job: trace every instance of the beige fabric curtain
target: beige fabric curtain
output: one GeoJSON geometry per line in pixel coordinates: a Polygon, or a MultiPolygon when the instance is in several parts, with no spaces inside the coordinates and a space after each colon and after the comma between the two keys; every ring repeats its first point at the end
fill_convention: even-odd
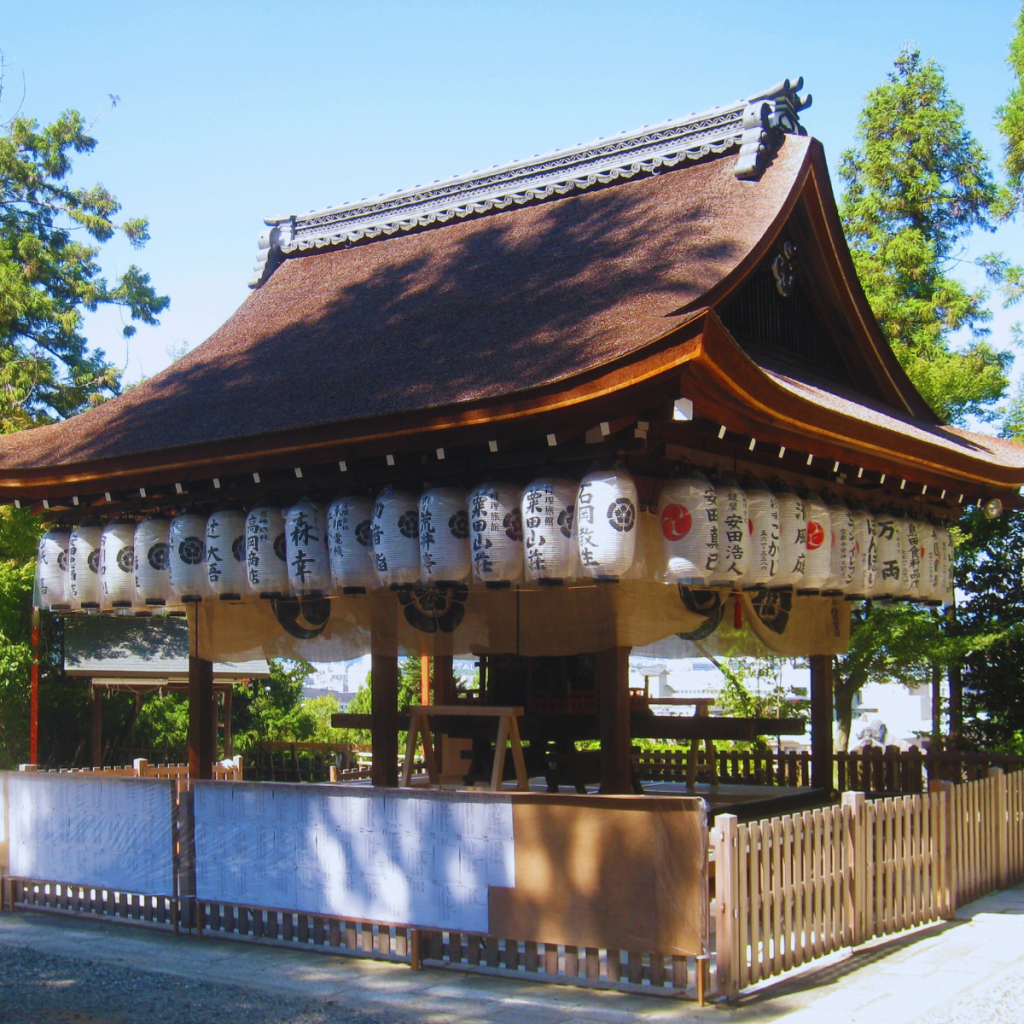
{"type": "Polygon", "coordinates": [[[264,658],[302,658],[313,661],[347,660],[367,653],[429,655],[511,654],[550,656],[591,652],[616,646],[657,647],[688,652],[674,656],[700,656],[694,643],[722,656],[772,653],[793,657],[845,652],[849,639],[850,605],[839,599],[771,593],[741,596],[742,626],[736,629],[734,597],[625,578],[618,583],[543,588],[525,585],[501,591],[455,585],[304,601],[205,602],[198,607],[199,656],[216,661],[264,658]]]}

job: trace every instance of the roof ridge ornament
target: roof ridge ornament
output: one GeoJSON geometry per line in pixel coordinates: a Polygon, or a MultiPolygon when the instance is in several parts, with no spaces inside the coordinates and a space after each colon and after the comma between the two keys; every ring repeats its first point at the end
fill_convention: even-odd
{"type": "Polygon", "coordinates": [[[787,78],[769,90],[733,104],[527,159],[418,187],[303,214],[268,218],[259,240],[259,252],[250,286],[257,289],[286,257],[312,249],[334,248],[426,227],[628,179],[739,149],[735,173],[741,179],[757,178],[768,165],[786,133],[806,135],[797,114],[811,104],[811,97],[801,98],[802,77],[792,82],[787,78]]]}
{"type": "Polygon", "coordinates": [[[800,76],[795,82],[785,79],[772,89],[749,98],[744,117],[744,128],[739,157],[735,169],[736,177],[743,179],[756,179],[763,173],[780,145],[785,134],[807,135],[806,130],[799,122],[799,112],[811,106],[812,98],[809,94],[803,98],[798,95],[804,84],[800,76]]]}

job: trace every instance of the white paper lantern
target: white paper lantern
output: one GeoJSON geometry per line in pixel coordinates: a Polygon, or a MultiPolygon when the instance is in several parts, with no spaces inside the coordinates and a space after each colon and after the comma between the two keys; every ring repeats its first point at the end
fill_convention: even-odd
{"type": "Polygon", "coordinates": [[[852,509],[854,549],[854,563],[853,572],[848,591],[848,596],[851,600],[869,598],[874,591],[878,557],[875,517],[861,507],[857,506],[852,509]]]}
{"type": "Polygon", "coordinates": [[[104,608],[118,608],[131,607],[134,596],[134,542],[135,524],[133,520],[120,518],[109,523],[102,532],[100,565],[101,585],[101,603],[104,608]]]}
{"type": "Polygon", "coordinates": [[[941,600],[939,593],[939,559],[940,555],[939,548],[940,542],[937,538],[938,527],[934,522],[925,520],[920,524],[919,531],[923,550],[921,600],[932,605],[938,604],[941,600]]]}
{"type": "Polygon", "coordinates": [[[872,596],[878,598],[896,598],[900,595],[901,582],[904,575],[905,535],[898,517],[888,510],[875,513],[876,537],[878,559],[875,583],[872,596]]]}
{"type": "Polygon", "coordinates": [[[543,585],[555,585],[576,575],[576,550],[572,534],[578,484],[568,479],[543,477],[535,480],[523,491],[521,507],[524,541],[524,553],[527,578],[538,581],[543,585]]]}
{"type": "Polygon", "coordinates": [[[184,512],[175,516],[171,523],[169,533],[169,575],[172,594],[177,601],[188,603],[199,602],[210,595],[205,560],[205,532],[207,516],[198,513],[184,512]]]}
{"type": "Polygon", "coordinates": [[[760,480],[748,474],[743,480],[743,488],[747,499],[749,520],[750,546],[748,570],[744,580],[744,590],[755,590],[773,586],[779,570],[780,540],[780,526],[779,507],[775,497],[760,480]]]}
{"type": "Polygon", "coordinates": [[[523,531],[521,505],[522,490],[509,482],[485,482],[470,492],[467,501],[470,532],[473,578],[491,587],[506,587],[523,576],[523,531]]]}
{"type": "Polygon", "coordinates": [[[375,566],[380,582],[387,586],[406,586],[418,582],[420,574],[420,553],[418,533],[418,496],[411,491],[388,485],[382,490],[375,501],[371,522],[372,540],[375,566]]]}
{"type": "Polygon", "coordinates": [[[687,467],[665,482],[659,497],[658,514],[661,531],[663,561],[668,581],[693,587],[708,587],[718,567],[719,557],[719,514],[717,491],[705,475],[695,468],[687,467]]]}
{"type": "Polygon", "coordinates": [[[902,520],[906,539],[906,570],[904,594],[907,600],[916,601],[921,600],[922,586],[924,575],[924,562],[921,544],[921,522],[912,515],[908,515],[902,520]]]}
{"type": "Polygon", "coordinates": [[[712,481],[717,496],[719,555],[717,567],[711,577],[711,587],[742,588],[745,582],[750,562],[751,545],[749,508],[746,493],[732,476],[722,474],[712,481]]]}
{"type": "Polygon", "coordinates": [[[135,600],[148,606],[163,606],[171,599],[169,571],[169,533],[171,521],[168,517],[154,514],[149,516],[136,526],[134,540],[135,600]]]}
{"type": "Polygon", "coordinates": [[[327,522],[329,553],[333,586],[346,594],[363,593],[378,586],[379,580],[374,566],[372,543],[372,528],[373,500],[364,496],[341,496],[329,505],[327,522]]]}
{"type": "Polygon", "coordinates": [[[101,592],[100,577],[100,550],[102,527],[98,520],[90,519],[84,521],[72,531],[69,543],[66,594],[72,606],[84,609],[96,609],[100,607],[101,592]]]}
{"type": "Polygon", "coordinates": [[[248,590],[246,579],[245,543],[246,515],[241,508],[229,506],[214,510],[207,520],[205,534],[205,551],[207,574],[210,591],[221,600],[239,600],[248,590]]]}
{"type": "Polygon", "coordinates": [[[326,507],[305,496],[285,512],[286,556],[289,587],[292,594],[299,597],[321,597],[329,592],[331,584],[330,563],[327,540],[326,507]]]}
{"type": "Polygon", "coordinates": [[[284,517],[280,508],[267,504],[260,504],[251,510],[246,518],[245,547],[245,564],[249,590],[264,599],[283,597],[289,593],[289,584],[286,560],[287,556],[284,517]]]}
{"type": "Polygon", "coordinates": [[[58,526],[49,528],[41,537],[38,545],[37,568],[37,581],[39,593],[40,607],[47,610],[70,607],[66,593],[68,554],[71,531],[68,527],[58,526]]]}
{"type": "Polygon", "coordinates": [[[802,587],[806,569],[807,552],[806,511],[803,502],[788,485],[781,481],[777,481],[771,486],[779,507],[780,536],[779,547],[779,569],[771,587],[779,589],[798,588],[802,587]]]}
{"type": "MultiPolygon", "coordinates": [[[[825,584],[820,589],[821,593],[828,596],[849,595],[852,591],[857,564],[856,529],[855,514],[841,501],[835,500],[827,506],[828,521],[830,530],[829,547],[829,574],[825,584]]],[[[815,510],[814,515],[821,514],[815,510]]]]}
{"type": "Polygon", "coordinates": [[[581,482],[577,498],[576,510],[578,553],[582,575],[605,581],[614,581],[629,571],[634,559],[637,538],[638,498],[636,486],[631,476],[623,468],[591,471],[581,482]]]}
{"type": "Polygon", "coordinates": [[[952,605],[954,601],[954,569],[953,565],[954,549],[948,526],[944,524],[936,527],[938,558],[938,601],[944,605],[952,605]]]}
{"type": "Polygon", "coordinates": [[[897,537],[900,548],[900,555],[902,570],[898,581],[893,591],[892,597],[899,599],[907,599],[910,594],[911,562],[910,540],[908,522],[908,518],[905,513],[897,511],[894,514],[897,524],[897,537]]]}
{"type": "MultiPolygon", "coordinates": [[[[803,497],[806,520],[806,557],[805,570],[801,591],[812,593],[819,592],[826,588],[831,575],[833,546],[832,516],[830,508],[816,492],[810,492],[803,497]]],[[[847,556],[846,566],[852,565],[852,558],[847,556]]],[[[847,521],[848,528],[853,524],[847,521]]]]}
{"type": "Polygon", "coordinates": [[[463,581],[471,571],[471,556],[466,491],[456,487],[433,487],[423,493],[419,499],[418,520],[418,534],[420,557],[420,578],[425,584],[463,581]]]}

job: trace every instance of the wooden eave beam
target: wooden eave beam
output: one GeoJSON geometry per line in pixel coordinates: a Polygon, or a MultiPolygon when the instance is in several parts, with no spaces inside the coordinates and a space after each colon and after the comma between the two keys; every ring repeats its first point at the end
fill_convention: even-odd
{"type": "MultiPolygon", "coordinates": [[[[438,447],[476,446],[484,453],[489,440],[500,436],[502,451],[535,464],[559,450],[542,447],[548,432],[579,437],[603,420],[618,425],[660,409],[662,418],[670,418],[672,400],[683,395],[694,400],[696,414],[763,441],[938,488],[1015,503],[1024,469],[994,463],[987,452],[976,457],[825,407],[784,388],[744,353],[712,310],[700,310],[640,351],[559,384],[472,406],[391,417],[278,436],[247,439],[176,452],[171,460],[156,454],[134,460],[109,460],[64,471],[44,467],[0,475],[0,497],[46,496],[51,503],[65,495],[106,492],[118,500],[105,504],[104,512],[141,510],[140,486],[166,505],[245,498],[273,490],[307,490],[313,481],[296,478],[293,466],[328,467],[335,459],[347,459],[351,469],[380,480],[454,475],[460,468],[454,461],[432,462],[426,454],[438,447]],[[241,477],[258,471],[261,482],[248,485],[241,477]],[[186,494],[178,495],[174,482],[186,482],[186,494]],[[385,454],[395,454],[395,466],[385,465],[385,454]],[[222,481],[219,490],[211,484],[214,476],[222,481]]],[[[600,446],[581,446],[581,458],[597,456],[600,446]]],[[[481,459],[465,458],[463,471],[478,470],[481,459]]],[[[87,509],[66,504],[61,511],[82,514],[87,509]]],[[[337,473],[339,487],[357,475],[337,473]]],[[[622,452],[624,442],[616,438],[611,447],[622,452]]]]}

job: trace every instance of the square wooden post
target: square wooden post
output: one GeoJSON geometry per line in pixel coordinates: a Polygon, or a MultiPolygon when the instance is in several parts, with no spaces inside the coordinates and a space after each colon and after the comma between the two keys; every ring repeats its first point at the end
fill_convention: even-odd
{"type": "Polygon", "coordinates": [[[834,785],[833,710],[833,681],[831,656],[810,656],[811,720],[811,787],[832,790],[834,785]]]}
{"type": "Polygon", "coordinates": [[[396,625],[397,601],[394,594],[385,592],[375,596],[371,624],[371,734],[372,760],[371,780],[374,787],[394,787],[398,785],[398,669],[396,625]]]}
{"type": "Polygon", "coordinates": [[[715,816],[712,835],[715,858],[716,956],[716,990],[718,995],[725,998],[735,997],[739,993],[738,976],[740,952],[739,945],[738,893],[739,882],[738,817],[729,813],[715,816]]]}
{"type": "Polygon", "coordinates": [[[849,809],[849,816],[846,821],[847,830],[845,856],[848,869],[848,884],[846,892],[846,916],[849,923],[848,941],[853,947],[862,944],[866,936],[866,915],[865,894],[868,890],[867,883],[867,848],[866,795],[862,792],[844,792],[842,796],[842,806],[849,809]]]}
{"type": "Polygon", "coordinates": [[[372,765],[372,785],[379,787],[393,787],[398,785],[398,661],[396,656],[373,654],[371,662],[371,740],[373,760],[372,765]]]}
{"type": "Polygon", "coordinates": [[[215,718],[212,662],[190,653],[189,660],[189,684],[188,688],[189,704],[188,749],[189,773],[190,779],[211,779],[214,757],[215,718]]]}
{"type": "Polygon", "coordinates": [[[615,647],[596,653],[594,657],[599,716],[601,781],[600,792],[604,794],[628,794],[632,792],[629,680],[629,647],[615,647]]]}
{"type": "Polygon", "coordinates": [[[993,796],[992,806],[995,819],[994,839],[996,847],[997,884],[999,889],[1005,889],[1009,881],[1009,833],[1007,815],[1008,804],[1006,778],[1003,770],[999,768],[991,768],[988,773],[989,779],[993,781],[995,792],[993,796]]]}
{"type": "Polygon", "coordinates": [[[93,767],[102,767],[103,756],[102,741],[103,697],[103,688],[91,685],[91,724],[90,732],[91,746],[91,763],[93,767]]]}

